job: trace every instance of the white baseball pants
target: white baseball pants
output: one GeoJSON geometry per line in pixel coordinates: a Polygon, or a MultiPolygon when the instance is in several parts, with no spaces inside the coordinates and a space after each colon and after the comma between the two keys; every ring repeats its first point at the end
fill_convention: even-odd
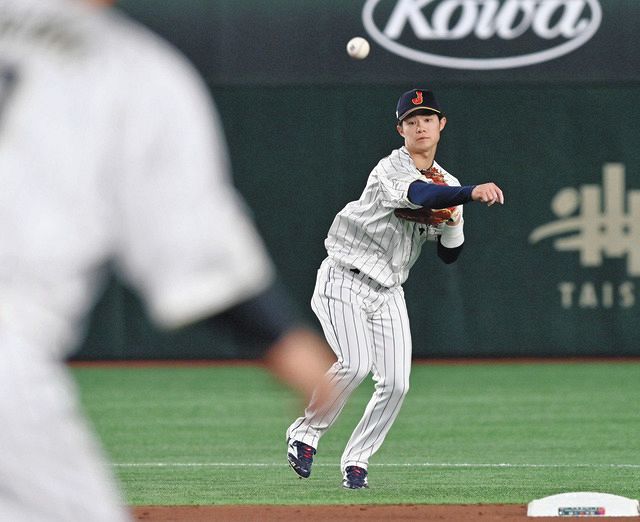
{"type": "Polygon", "coordinates": [[[350,437],[341,459],[341,469],[354,465],[367,469],[370,458],[381,446],[399,411],[409,387],[412,346],[404,293],[401,287],[385,288],[361,273],[357,274],[327,258],[320,267],[312,300],[312,308],[319,319],[328,342],[338,358],[327,374],[333,386],[331,401],[323,408],[316,408],[313,399],[302,416],[288,428],[287,436],[317,448],[320,438],[336,420],[351,394],[371,372],[375,383],[375,391],[367,406],[363,416],[350,437]]]}

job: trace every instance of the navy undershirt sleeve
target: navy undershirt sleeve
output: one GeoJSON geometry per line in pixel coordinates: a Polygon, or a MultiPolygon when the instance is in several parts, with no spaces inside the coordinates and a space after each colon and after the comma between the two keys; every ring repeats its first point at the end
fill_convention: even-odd
{"type": "Polygon", "coordinates": [[[287,293],[279,283],[276,283],[258,295],[234,306],[227,310],[203,321],[205,323],[217,328],[229,329],[235,334],[258,346],[259,350],[265,351],[275,342],[287,332],[301,325],[293,306],[287,293]]]}
{"type": "Polygon", "coordinates": [[[462,251],[464,244],[457,247],[452,248],[448,248],[442,245],[442,243],[438,240],[437,249],[437,254],[440,259],[446,264],[450,264],[456,261],[462,251]]]}
{"type": "Polygon", "coordinates": [[[433,209],[440,209],[460,205],[472,201],[471,194],[476,185],[460,186],[462,187],[454,186],[440,185],[417,180],[409,185],[408,198],[412,203],[433,209]]]}

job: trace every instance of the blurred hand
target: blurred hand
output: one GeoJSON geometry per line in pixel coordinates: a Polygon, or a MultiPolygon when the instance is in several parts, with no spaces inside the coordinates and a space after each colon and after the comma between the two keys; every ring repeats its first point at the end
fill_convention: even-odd
{"type": "Polygon", "coordinates": [[[265,356],[268,369],[285,384],[302,395],[307,404],[312,398],[321,406],[328,401],[330,394],[330,387],[324,378],[326,372],[336,359],[326,342],[317,334],[310,329],[301,328],[289,331],[269,348],[265,356]]]}

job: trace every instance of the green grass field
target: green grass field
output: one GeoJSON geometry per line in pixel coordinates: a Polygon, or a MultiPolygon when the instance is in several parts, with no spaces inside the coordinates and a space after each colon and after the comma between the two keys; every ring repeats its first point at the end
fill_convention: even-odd
{"type": "Polygon", "coordinates": [[[166,367],[82,367],[73,369],[85,408],[104,444],[130,504],[145,505],[394,503],[525,503],[533,499],[566,491],[598,491],[636,498],[640,496],[640,363],[414,365],[410,391],[402,410],[385,443],[369,464],[370,490],[349,492],[340,488],[339,456],[372,391],[372,381],[366,381],[351,399],[336,425],[323,437],[310,480],[298,480],[286,464],[284,432],[289,423],[302,412],[302,403],[261,368],[225,366],[166,367]]]}

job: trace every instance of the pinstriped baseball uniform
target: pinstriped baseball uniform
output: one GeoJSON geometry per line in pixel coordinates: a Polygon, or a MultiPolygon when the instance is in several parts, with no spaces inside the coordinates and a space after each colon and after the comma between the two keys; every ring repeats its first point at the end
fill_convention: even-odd
{"type": "MultiPolygon", "coordinates": [[[[337,418],[350,395],[371,372],[375,382],[375,391],[360,421],[351,435],[341,459],[341,467],[356,466],[366,469],[371,456],[378,450],[396,417],[409,387],[412,346],[407,310],[402,287],[426,240],[439,240],[446,248],[457,248],[464,242],[463,220],[456,227],[442,224],[437,227],[404,220],[393,214],[396,208],[421,208],[408,199],[409,186],[416,181],[425,181],[406,148],[401,147],[379,162],[372,171],[360,199],[349,203],[338,213],[331,226],[325,244],[328,253],[319,270],[311,305],[338,360],[328,372],[335,387],[334,400],[321,410],[315,408],[313,401],[302,416],[289,427],[287,436],[316,448],[321,437],[337,418]]],[[[434,167],[443,173],[447,184],[459,186],[459,181],[434,162],[434,167]]]]}

